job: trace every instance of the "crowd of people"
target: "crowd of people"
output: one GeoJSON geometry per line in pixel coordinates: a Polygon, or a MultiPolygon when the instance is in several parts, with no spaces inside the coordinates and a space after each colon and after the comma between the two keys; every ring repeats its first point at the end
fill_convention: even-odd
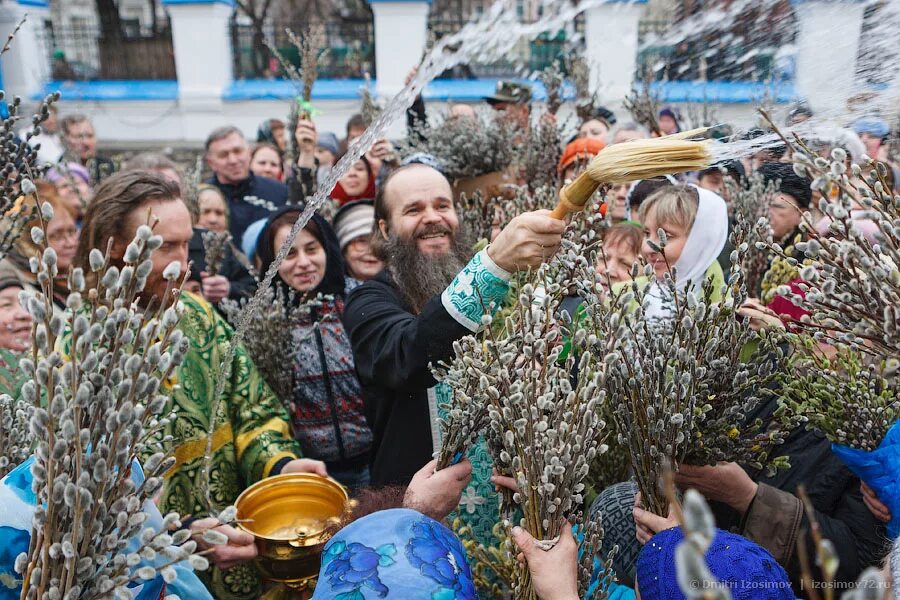
{"type": "MultiPolygon", "coordinates": [[[[441,443],[437,422],[445,394],[431,367],[452,357],[454,342],[484,326],[483,317],[509,293],[511,277],[553,259],[567,226],[544,209],[514,216],[478,251],[460,219],[452,185],[433,156],[404,156],[387,140],[380,140],[353,165],[330,192],[331,206],[310,218],[277,268],[273,286],[285,292],[279,300],[294,306],[317,300],[292,326],[292,347],[281,349],[292,360],[293,393],[277,398],[240,343],[220,403],[214,402],[220,367],[234,330],[219,311],[222,301],[249,298],[282,249],[307,200],[368,123],[358,114],[349,119],[344,137],[319,131],[313,119],[265,120],[251,142],[238,127],[226,125],[209,133],[203,152],[211,177],[193,186],[178,165],[159,153],[140,154],[119,165],[98,154],[96,132],[87,116],[71,114],[57,121],[54,111],[38,138],[40,160],[51,166],[37,186],[39,199],[54,207],[46,238],[58,257],[60,277],[54,283],[54,311],[66,312],[66,274],[73,265],[87,267],[91,249],[109,250],[113,261],[120,261],[137,228],[151,215],[164,245],[156,252],[142,303],[166,302],[163,269],[174,261],[190,276],[180,298],[187,309],[179,326],[191,344],[171,392],[171,450],[177,461],[158,500],[159,511],[193,516],[183,524],[199,532],[216,521],[206,517],[201,478],[208,431],[213,431],[209,492],[217,505],[229,505],[250,484],[277,473],[312,472],[333,477],[359,498],[355,521],[337,533],[326,548],[315,598],[331,598],[366,588],[380,597],[476,597],[464,548],[443,522],[480,477],[492,488],[516,483],[473,459],[435,473],[433,457],[441,443]],[[207,231],[229,237],[225,256],[211,273],[203,237],[207,231]],[[366,566],[389,546],[402,549],[380,570],[366,566]]],[[[791,468],[771,476],[736,463],[680,468],[676,485],[700,491],[713,506],[720,529],[706,556],[714,576],[735,586],[769,582],[739,597],[793,598],[802,594],[798,539],[809,535],[809,520],[796,491],[805,484],[821,533],[833,542],[839,560],[837,580],[852,581],[867,567],[882,564],[890,547],[884,525],[891,517],[886,505],[845,468],[821,435],[800,426],[777,451],[791,456],[791,468]]],[[[776,188],[767,212],[775,239],[787,247],[798,241],[802,212],[816,207],[811,181],[797,174],[777,147],[703,171],[614,186],[601,201],[608,223],[596,275],[614,287],[632,281],[634,262],[652,266],[651,290],[675,267],[676,287],[710,279],[721,283],[729,267],[729,194],[755,172],[776,188]]],[[[674,550],[681,538],[677,520],[645,512],[630,483],[602,490],[594,504],[611,543],[619,544],[614,595],[679,598],[674,550]]],[[[0,263],[0,344],[6,365],[30,347],[31,321],[16,292],[39,287],[29,263],[41,250],[24,234],[0,263]]],[[[213,568],[201,576],[210,596],[221,600],[257,598],[264,584],[253,566],[254,538],[236,527],[221,526],[229,544],[208,547],[213,568]]],[[[529,568],[538,597],[548,600],[576,599],[577,542],[566,528],[552,551],[539,550],[527,531],[514,527],[511,534],[529,568]]],[[[600,107],[577,127],[558,164],[560,181],[572,181],[605,146],[650,136],[641,125],[617,122],[613,113],[600,107]]],[[[898,167],[888,154],[889,125],[869,116],[851,123],[843,146],[857,163],[865,155],[885,162],[896,190],[898,167]]],[[[780,327],[800,318],[799,308],[778,296],[767,303],[755,299],[740,309],[762,327],[780,327]]],[[[528,121],[530,94],[507,94],[487,99],[498,117],[528,121]]],[[[664,135],[681,131],[678,110],[665,106],[656,117],[664,135]]],[[[667,306],[652,300],[646,314],[665,319],[667,306]]],[[[473,118],[475,111],[459,104],[448,118],[473,118]]],[[[13,210],[26,214],[35,200],[23,197],[13,210]]],[[[774,399],[751,416],[764,418],[775,410],[774,399]]],[[[807,108],[791,113],[796,122],[812,115],[807,108]]],[[[39,224],[30,211],[26,231],[39,224]]]]}

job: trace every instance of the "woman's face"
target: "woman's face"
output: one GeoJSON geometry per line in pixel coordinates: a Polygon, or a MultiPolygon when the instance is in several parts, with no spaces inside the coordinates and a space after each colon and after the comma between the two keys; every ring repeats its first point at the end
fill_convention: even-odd
{"type": "Polygon", "coordinates": [[[92,198],[93,193],[88,183],[79,178],[74,176],[70,179],[64,178],[56,183],[57,192],[61,199],[67,203],[75,215],[82,215],[85,207],[92,198]]]}
{"type": "MultiPolygon", "coordinates": [[[[295,239],[293,246],[280,266],[278,272],[284,282],[295,291],[302,292],[310,292],[320,285],[324,278],[327,260],[325,251],[322,245],[312,233],[304,228],[295,239]]],[[[276,249],[280,248],[287,239],[290,232],[290,226],[284,225],[277,230],[274,239],[274,245],[276,249]]]]}
{"type": "Polygon", "coordinates": [[[605,123],[596,119],[591,119],[584,122],[579,129],[578,137],[584,139],[596,139],[605,140],[609,130],[605,123]]]}
{"type": "Polygon", "coordinates": [[[368,171],[364,162],[360,160],[356,162],[343,178],[341,178],[340,182],[345,192],[351,196],[359,196],[365,191],[368,185],[369,179],[368,171]]]}
{"type": "Polygon", "coordinates": [[[624,220],[627,212],[628,194],[630,188],[629,184],[618,184],[610,190],[606,198],[611,213],[610,217],[614,222],[618,222],[624,220]]]}
{"type": "Polygon", "coordinates": [[[65,211],[59,210],[54,212],[54,216],[47,225],[47,237],[49,244],[57,253],[58,269],[61,275],[67,274],[76,254],[79,238],[79,232],[71,215],[65,211]]]}
{"type": "Polygon", "coordinates": [[[628,243],[620,242],[621,243],[603,247],[604,256],[597,256],[596,271],[602,283],[606,284],[608,278],[610,284],[614,284],[630,280],[632,267],[635,262],[639,262],[640,258],[632,249],[628,243]]]}
{"type": "Polygon", "coordinates": [[[30,337],[32,321],[30,316],[19,304],[18,295],[23,289],[19,287],[8,287],[0,292],[0,347],[20,352],[28,349],[31,345],[30,337]]]}
{"type": "Polygon", "coordinates": [[[251,159],[250,169],[256,176],[262,176],[281,181],[282,169],[281,159],[277,152],[264,146],[255,152],[251,159]]]}
{"type": "Polygon", "coordinates": [[[285,152],[287,139],[286,140],[285,129],[284,127],[277,127],[272,129],[272,135],[278,147],[281,152],[285,152]]]}
{"type": "Polygon", "coordinates": [[[204,190],[199,194],[198,201],[200,213],[197,226],[214,232],[222,233],[226,231],[227,227],[227,217],[225,203],[221,195],[215,191],[211,190],[204,190]]]}
{"type": "Polygon", "coordinates": [[[367,236],[362,236],[354,239],[348,243],[343,252],[345,262],[351,276],[361,281],[365,281],[374,277],[383,269],[383,262],[374,256],[371,251],[370,238],[367,236]]]}
{"type": "Polygon", "coordinates": [[[657,279],[662,279],[666,273],[675,265],[681,255],[690,232],[682,227],[671,223],[658,223],[655,214],[655,210],[651,209],[647,215],[643,224],[644,228],[644,242],[642,248],[642,253],[646,262],[652,266],[657,279]],[[660,245],[658,230],[663,229],[666,235],[666,244],[662,253],[652,249],[649,242],[660,245]]]}

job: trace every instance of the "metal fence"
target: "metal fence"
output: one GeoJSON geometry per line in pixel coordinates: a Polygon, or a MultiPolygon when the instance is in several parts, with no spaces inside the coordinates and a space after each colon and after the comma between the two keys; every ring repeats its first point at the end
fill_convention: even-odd
{"type": "MultiPolygon", "coordinates": [[[[557,60],[565,71],[565,59],[583,39],[584,25],[583,15],[579,15],[568,29],[552,33],[545,33],[532,40],[520,40],[506,56],[496,61],[472,63],[455,67],[442,74],[439,78],[448,79],[500,78],[511,77],[527,77],[550,66],[557,60]]],[[[438,14],[432,13],[428,21],[428,36],[431,44],[461,30],[470,20],[462,14],[438,14]]]]}
{"type": "Polygon", "coordinates": [[[105,35],[98,24],[86,21],[62,24],[46,21],[42,33],[42,43],[46,52],[52,78],[59,80],[86,80],[101,79],[124,80],[160,80],[175,79],[176,75],[171,32],[167,24],[155,33],[135,27],[124,27],[119,35],[105,35]]]}
{"type": "MultiPolygon", "coordinates": [[[[286,30],[290,30],[299,36],[310,26],[307,22],[267,23],[260,32],[252,25],[232,20],[230,27],[232,41],[234,76],[239,79],[252,78],[285,77],[283,70],[264,42],[272,44],[285,59],[295,66],[300,67],[299,51],[291,42],[286,30]]],[[[324,25],[326,42],[319,60],[318,78],[362,78],[366,73],[375,78],[374,41],[374,24],[370,17],[329,22],[324,25]]]]}
{"type": "Polygon", "coordinates": [[[659,80],[754,80],[758,81],[787,79],[791,77],[789,64],[778,64],[778,49],[792,43],[796,32],[796,24],[792,15],[788,14],[773,26],[759,20],[748,23],[733,23],[730,27],[682,36],[675,36],[675,41],[664,39],[672,24],[668,21],[644,20],[639,23],[639,49],[636,72],[638,77],[659,80]]]}

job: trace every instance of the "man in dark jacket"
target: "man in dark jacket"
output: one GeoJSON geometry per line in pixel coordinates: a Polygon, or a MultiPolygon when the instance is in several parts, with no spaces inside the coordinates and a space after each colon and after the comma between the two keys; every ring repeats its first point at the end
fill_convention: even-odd
{"type": "Polygon", "coordinates": [[[255,176],[250,170],[250,154],[248,145],[239,129],[233,126],[226,126],[214,130],[208,137],[205,145],[207,162],[214,175],[207,183],[214,185],[222,191],[229,205],[230,217],[230,230],[236,244],[241,243],[244,232],[250,224],[268,218],[269,214],[287,203],[288,195],[287,187],[283,183],[261,176],[255,176]]]}
{"type": "Polygon", "coordinates": [[[384,271],[351,292],[343,315],[350,338],[367,405],[366,412],[374,437],[371,480],[373,484],[406,484],[439,447],[439,432],[436,426],[439,388],[428,367],[451,357],[453,342],[482,328],[482,317],[505,298],[511,271],[532,268],[551,258],[557,249],[566,223],[552,218],[547,210],[517,216],[486,249],[471,257],[471,250],[460,230],[448,180],[436,170],[423,164],[411,164],[393,171],[380,188],[375,203],[376,232],[373,237],[373,252],[387,264],[384,271]]]}

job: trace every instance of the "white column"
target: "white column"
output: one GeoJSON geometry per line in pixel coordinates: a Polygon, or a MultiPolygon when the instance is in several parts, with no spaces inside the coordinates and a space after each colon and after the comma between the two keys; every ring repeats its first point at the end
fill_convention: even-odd
{"type": "Polygon", "coordinates": [[[44,22],[49,16],[49,4],[42,0],[21,0],[0,3],[0,46],[5,43],[8,37],[27,13],[27,19],[17,34],[8,51],[3,56],[0,62],[2,69],[2,81],[8,96],[18,95],[27,100],[31,96],[39,92],[50,78],[49,57],[44,30],[44,22]]]}
{"type": "Polygon", "coordinates": [[[617,101],[630,93],[635,73],[638,49],[638,26],[646,0],[608,0],[605,4],[599,5],[585,11],[585,25],[586,57],[591,69],[591,87],[600,91],[602,97],[617,101]]]}
{"type": "Polygon", "coordinates": [[[375,55],[376,69],[376,91],[379,96],[390,97],[398,93],[404,86],[405,78],[411,68],[419,64],[422,58],[426,43],[427,21],[430,2],[425,0],[369,0],[374,16],[375,55]]]}
{"type": "Polygon", "coordinates": [[[228,26],[234,7],[233,0],[162,0],[170,16],[177,77],[179,88],[179,100],[183,113],[184,134],[186,139],[204,138],[207,133],[206,119],[196,117],[203,113],[215,112],[221,114],[222,108],[222,94],[232,81],[232,49],[228,26]],[[192,131],[201,126],[205,131],[192,131]]]}
{"type": "Polygon", "coordinates": [[[807,101],[814,112],[824,115],[835,115],[846,109],[846,100],[854,91],[856,64],[865,4],[855,0],[836,1],[814,0],[792,0],[799,27],[797,45],[796,83],[798,93],[807,101]]]}

